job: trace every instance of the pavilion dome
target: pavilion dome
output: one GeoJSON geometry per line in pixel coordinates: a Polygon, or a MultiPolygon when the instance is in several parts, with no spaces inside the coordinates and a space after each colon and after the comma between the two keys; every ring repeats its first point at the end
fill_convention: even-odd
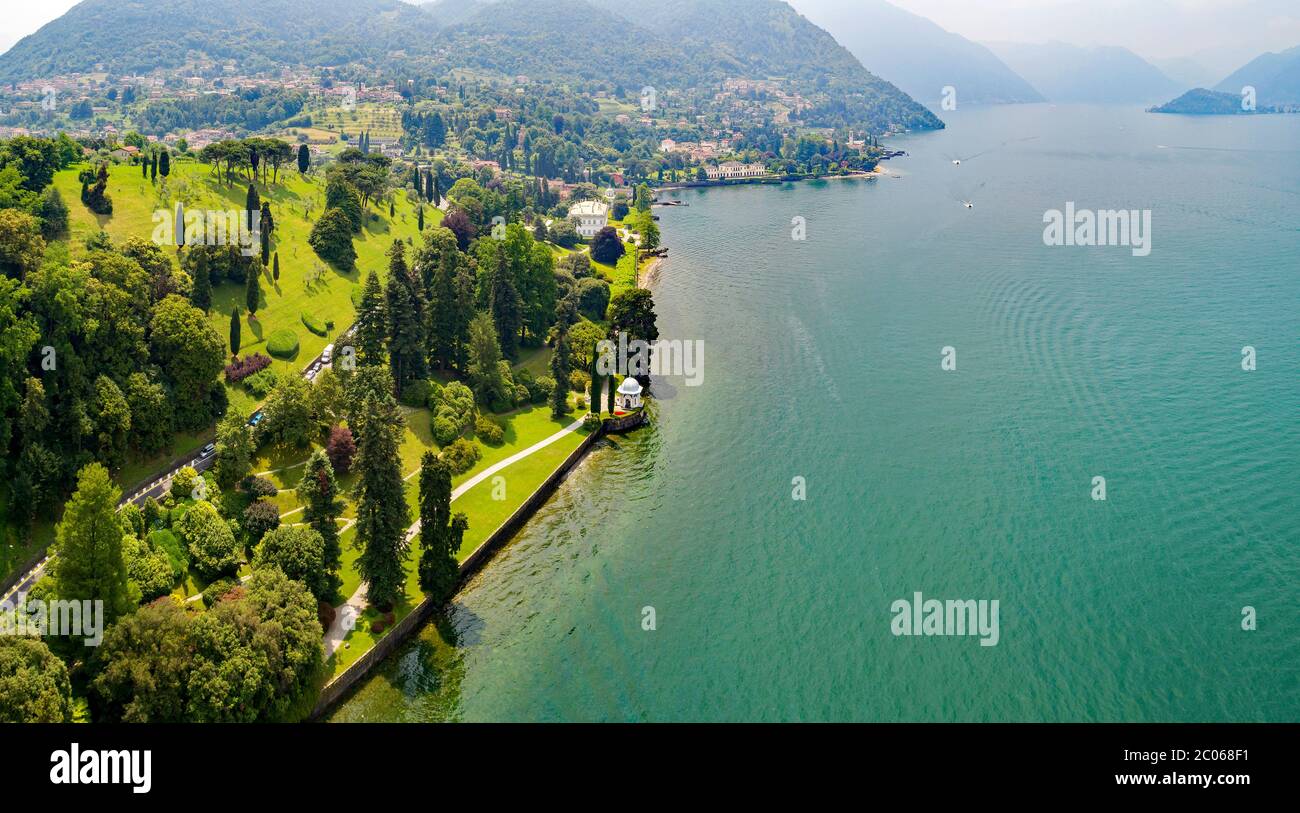
{"type": "Polygon", "coordinates": [[[642,392],[642,387],[634,376],[627,376],[619,386],[617,390],[617,394],[624,395],[639,396],[642,392]]]}

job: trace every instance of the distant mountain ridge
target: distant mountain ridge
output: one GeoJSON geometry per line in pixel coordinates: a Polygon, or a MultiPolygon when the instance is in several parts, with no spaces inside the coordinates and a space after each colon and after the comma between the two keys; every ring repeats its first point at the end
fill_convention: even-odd
{"type": "Polygon", "coordinates": [[[401,49],[435,36],[438,26],[434,18],[414,6],[395,0],[256,0],[166,0],[165,6],[153,0],[84,0],[0,55],[0,83],[92,70],[99,64],[112,73],[146,73],[156,68],[175,69],[200,56],[220,62],[236,62],[242,71],[254,72],[285,63],[329,65],[376,59],[389,51],[401,49]]]}
{"type": "Polygon", "coordinates": [[[1255,87],[1257,103],[1261,105],[1289,105],[1300,104],[1300,46],[1280,52],[1263,54],[1240,68],[1213,87],[1215,91],[1240,95],[1245,86],[1255,87]]]}
{"type": "Polygon", "coordinates": [[[1115,103],[1154,103],[1168,98],[1186,88],[1126,48],[1111,46],[1085,48],[1059,42],[1040,44],[1004,43],[986,43],[992,51],[1051,102],[1115,103]]]}
{"type": "Polygon", "coordinates": [[[924,104],[939,104],[944,86],[953,86],[958,103],[1020,103],[1045,101],[1041,94],[986,47],[944,29],[927,18],[914,14],[882,0],[858,0],[853,7],[857,13],[851,16],[840,13],[840,6],[823,0],[792,0],[795,8],[834,36],[869,70],[887,79],[924,104]]]}
{"type": "Polygon", "coordinates": [[[889,83],[867,71],[844,47],[780,0],[499,0],[444,0],[420,7],[393,0],[167,0],[162,4],[140,0],[85,0],[0,56],[0,83],[68,73],[147,73],[155,68],[176,69],[198,58],[236,65],[238,72],[252,73],[285,65],[361,65],[409,73],[469,68],[482,72],[562,82],[573,77],[637,87],[679,88],[731,78],[784,78],[809,98],[824,95],[801,116],[817,126],[867,127],[875,131],[942,128],[935,115],[889,83]]]}

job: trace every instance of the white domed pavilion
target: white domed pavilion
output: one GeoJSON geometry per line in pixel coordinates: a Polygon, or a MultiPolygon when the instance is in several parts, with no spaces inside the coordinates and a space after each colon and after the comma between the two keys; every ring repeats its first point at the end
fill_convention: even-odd
{"type": "Polygon", "coordinates": [[[642,388],[635,377],[629,376],[617,387],[616,409],[629,412],[642,408],[642,388]]]}

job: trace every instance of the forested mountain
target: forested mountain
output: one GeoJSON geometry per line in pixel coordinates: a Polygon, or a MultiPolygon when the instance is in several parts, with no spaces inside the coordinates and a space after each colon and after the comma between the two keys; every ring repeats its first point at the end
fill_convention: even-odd
{"type": "Polygon", "coordinates": [[[1257,104],[1264,105],[1300,104],[1300,45],[1282,52],[1263,54],[1239,69],[1215,86],[1214,90],[1240,96],[1243,86],[1253,86],[1256,90],[1257,104]]]}
{"type": "Polygon", "coordinates": [[[280,65],[358,65],[407,75],[438,74],[456,69],[558,82],[595,81],[636,89],[649,84],[661,90],[706,88],[729,78],[781,78],[802,98],[801,120],[818,127],[846,126],[877,131],[942,127],[942,122],[891,84],[868,72],[847,50],[780,0],[632,0],[628,2],[573,0],[445,0],[422,8],[393,0],[169,0],[164,6],[139,0],[86,0],[0,56],[0,82],[103,69],[117,74],[181,67],[200,58],[233,65],[237,73],[248,74],[280,65]]]}
{"type": "Polygon", "coordinates": [[[1150,109],[1149,112],[1204,115],[1230,115],[1248,113],[1242,106],[1242,99],[1240,95],[1213,91],[1202,88],[1195,88],[1164,104],[1150,109]]]}
{"type": "Polygon", "coordinates": [[[831,103],[807,116],[825,126],[856,121],[880,121],[912,130],[943,127],[939,118],[884,79],[870,72],[830,34],[808,21],[783,0],[594,0],[599,5],[680,45],[697,71],[714,75],[791,78],[831,96],[831,103]]]}
{"type": "Polygon", "coordinates": [[[112,73],[147,73],[157,68],[177,68],[199,58],[234,63],[240,73],[253,73],[282,63],[331,65],[380,59],[390,52],[430,42],[438,27],[434,18],[413,6],[394,0],[169,0],[165,4],[147,0],[85,0],[20,42],[0,57],[0,83],[92,70],[99,64],[112,73]]]}
{"type": "Polygon", "coordinates": [[[854,15],[843,14],[843,3],[830,0],[793,0],[795,8],[834,36],[869,70],[886,78],[913,97],[927,104],[937,104],[944,86],[954,86],[958,102],[993,103],[1041,102],[1044,98],[1032,86],[1008,67],[986,47],[945,30],[931,21],[880,0],[854,0],[854,15]]]}
{"type": "Polygon", "coordinates": [[[1184,88],[1128,49],[1114,46],[1086,48],[1058,42],[1039,44],[1003,43],[987,43],[990,49],[1051,102],[1120,103],[1151,103],[1167,99],[1184,88]]]}
{"type": "Polygon", "coordinates": [[[433,16],[441,26],[449,26],[466,20],[478,12],[489,3],[485,0],[429,0],[419,4],[422,9],[433,16]]]}

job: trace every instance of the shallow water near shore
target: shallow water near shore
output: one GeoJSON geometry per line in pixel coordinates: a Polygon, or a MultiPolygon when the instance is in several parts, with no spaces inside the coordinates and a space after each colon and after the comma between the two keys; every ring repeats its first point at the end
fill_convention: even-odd
{"type": "Polygon", "coordinates": [[[885,165],[901,177],[673,192],[690,206],[656,209],[669,254],[654,286],[661,336],[705,343],[703,385],[657,379],[654,428],[602,441],[523,531],[460,592],[446,616],[396,652],[330,716],[335,721],[733,720],[1116,721],[1300,721],[1300,116],[1173,117],[1127,108],[1030,105],[965,109],[944,115],[948,130],[891,140],[911,155],[885,165]],[[1151,209],[1151,254],[1136,258],[1128,247],[1044,246],[1043,213],[1072,202],[1079,209],[1151,209]],[[921,591],[926,598],[999,601],[999,643],[982,647],[977,636],[894,636],[890,606],[921,591]],[[957,370],[940,369],[942,347],[956,348],[957,370]],[[1244,345],[1256,348],[1258,370],[1241,369],[1244,345]],[[804,218],[807,240],[792,240],[792,218],[804,218]],[[1254,607],[1259,628],[1242,630],[1245,606],[1254,607]],[[1093,500],[1094,476],[1106,478],[1106,500],[1093,500]],[[792,500],[795,477],[806,483],[806,500],[792,500]],[[644,608],[654,608],[655,630],[643,630],[644,608]]]}

